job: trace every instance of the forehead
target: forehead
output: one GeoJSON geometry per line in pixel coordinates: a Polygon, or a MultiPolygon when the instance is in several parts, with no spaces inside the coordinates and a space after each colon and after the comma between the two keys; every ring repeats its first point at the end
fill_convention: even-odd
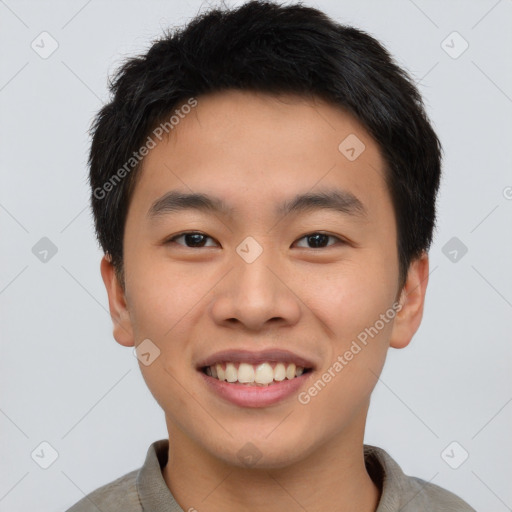
{"type": "Polygon", "coordinates": [[[144,202],[146,213],[157,198],[174,189],[184,192],[208,193],[222,200],[233,212],[243,214],[247,207],[267,208],[269,202],[282,204],[293,196],[320,188],[334,188],[348,191],[366,205],[370,214],[379,215],[379,209],[391,208],[390,198],[384,180],[384,162],[377,145],[358,121],[342,109],[318,99],[311,100],[292,95],[276,95],[230,90],[198,97],[196,106],[176,112],[171,129],[167,124],[168,135],[162,138],[144,159],[132,201],[144,202]]]}

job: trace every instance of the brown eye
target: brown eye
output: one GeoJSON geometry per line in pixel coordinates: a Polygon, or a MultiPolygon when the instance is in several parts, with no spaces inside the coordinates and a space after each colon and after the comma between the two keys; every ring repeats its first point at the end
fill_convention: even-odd
{"type": "Polygon", "coordinates": [[[213,240],[212,238],[202,233],[196,232],[185,232],[187,233],[182,233],[173,237],[166,242],[167,243],[175,242],[186,247],[193,248],[199,248],[207,246],[211,247],[212,245],[206,245],[206,240],[213,240]],[[183,240],[183,242],[178,242],[178,240],[183,240]]]}
{"type": "Polygon", "coordinates": [[[306,240],[307,246],[303,245],[299,247],[314,248],[322,248],[330,246],[336,243],[328,243],[330,239],[336,240],[342,243],[344,242],[337,237],[323,233],[318,232],[316,233],[312,233],[305,236],[299,240],[306,240]]]}

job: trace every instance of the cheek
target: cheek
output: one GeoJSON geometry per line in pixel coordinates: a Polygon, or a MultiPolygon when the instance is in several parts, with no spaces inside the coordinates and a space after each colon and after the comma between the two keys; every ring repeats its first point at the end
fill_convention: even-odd
{"type": "MultiPolygon", "coordinates": [[[[315,312],[331,329],[331,334],[341,341],[346,341],[350,337],[356,337],[360,332],[374,324],[393,304],[396,292],[396,281],[398,277],[396,272],[390,272],[391,267],[389,262],[378,257],[366,257],[362,255],[356,260],[345,262],[338,272],[332,272],[322,280],[317,280],[317,286],[314,292],[310,293],[311,303],[314,304],[315,312]]],[[[389,329],[389,323],[379,329],[386,333],[389,329]]]]}
{"type": "Polygon", "coordinates": [[[135,259],[127,260],[127,288],[132,326],[139,336],[154,338],[163,342],[172,337],[184,328],[188,316],[208,288],[202,280],[189,276],[190,272],[176,265],[172,266],[163,258],[156,259],[144,258],[142,254],[135,259]]]}
{"type": "Polygon", "coordinates": [[[315,313],[329,329],[328,335],[331,339],[329,354],[325,366],[320,372],[312,393],[317,395],[311,398],[312,406],[321,414],[323,410],[333,411],[333,428],[341,427],[340,423],[351,417],[373,390],[384,365],[392,329],[395,312],[392,308],[395,295],[397,274],[389,271],[389,263],[383,258],[364,258],[359,259],[343,266],[338,273],[331,273],[322,287],[318,287],[312,301],[315,305],[315,313]]]}
{"type": "Polygon", "coordinates": [[[302,405],[306,402],[312,417],[326,417],[322,425],[313,427],[322,431],[322,435],[333,434],[342,430],[360,413],[361,407],[367,403],[380,375],[386,358],[393,322],[393,309],[384,322],[380,316],[390,310],[389,292],[376,293],[375,287],[371,293],[366,293],[363,286],[360,295],[344,291],[327,299],[322,313],[330,316],[323,317],[331,331],[332,341],[325,366],[319,370],[316,378],[306,390],[301,400],[302,405]]]}

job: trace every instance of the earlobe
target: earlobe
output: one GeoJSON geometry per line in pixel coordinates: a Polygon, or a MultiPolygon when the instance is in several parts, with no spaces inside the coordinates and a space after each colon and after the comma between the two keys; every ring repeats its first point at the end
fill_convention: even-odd
{"type": "Polygon", "coordinates": [[[100,269],[103,281],[108,295],[109,307],[111,316],[113,323],[113,335],[116,341],[121,345],[129,347],[134,345],[134,339],[130,316],[126,304],[125,293],[118,279],[114,268],[109,257],[106,255],[101,259],[100,269]]]}
{"type": "Polygon", "coordinates": [[[423,312],[426,290],[428,282],[429,270],[429,263],[428,254],[424,252],[421,257],[416,259],[411,262],[408,273],[407,280],[402,291],[400,298],[401,309],[395,316],[390,342],[390,346],[394,348],[403,348],[407,346],[418,329],[421,323],[423,312]]]}

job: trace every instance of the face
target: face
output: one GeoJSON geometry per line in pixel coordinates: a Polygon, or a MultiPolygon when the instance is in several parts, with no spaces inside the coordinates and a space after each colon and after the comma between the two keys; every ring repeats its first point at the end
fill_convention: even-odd
{"type": "Polygon", "coordinates": [[[228,91],[197,98],[197,104],[146,156],[129,206],[124,235],[125,290],[121,289],[106,258],[102,263],[102,274],[108,290],[116,340],[124,346],[138,345],[141,370],[148,386],[165,413],[168,429],[203,453],[230,464],[243,465],[249,460],[259,467],[282,467],[304,459],[319,449],[346,440],[362,440],[370,394],[376,383],[390,346],[400,348],[407,345],[420,323],[428,270],[426,256],[412,265],[403,295],[398,288],[397,222],[384,180],[384,161],[375,142],[353,117],[329,104],[290,96],[277,97],[238,91],[228,91]]]}

